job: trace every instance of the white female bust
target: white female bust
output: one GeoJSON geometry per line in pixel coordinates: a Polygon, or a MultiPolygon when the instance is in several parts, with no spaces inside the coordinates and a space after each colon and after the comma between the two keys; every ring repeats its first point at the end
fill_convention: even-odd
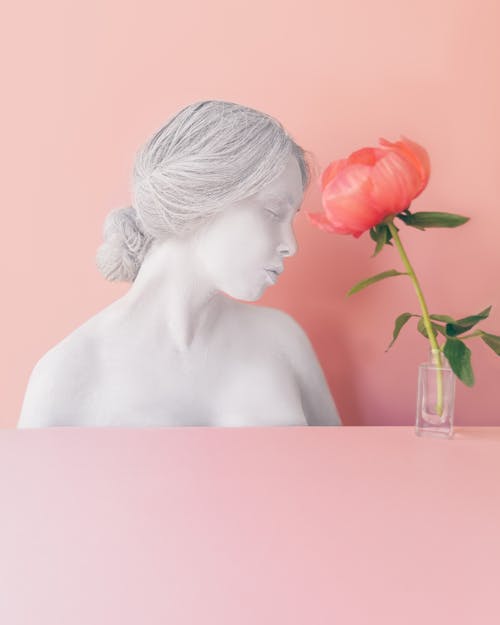
{"type": "Polygon", "coordinates": [[[277,280],[286,259],[298,251],[292,225],[311,175],[304,151],[289,136],[278,121],[263,113],[235,103],[211,100],[193,103],[178,112],[137,152],[133,173],[133,206],[111,211],[104,224],[105,241],[97,253],[97,266],[108,280],[131,281],[130,291],[76,329],[46,353],[33,367],[17,427],[74,426],[250,426],[341,425],[337,409],[310,341],[294,318],[278,309],[252,305],[277,280]]]}

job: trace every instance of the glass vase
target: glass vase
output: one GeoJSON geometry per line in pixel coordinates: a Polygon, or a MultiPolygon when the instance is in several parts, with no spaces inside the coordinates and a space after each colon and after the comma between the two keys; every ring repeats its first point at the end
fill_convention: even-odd
{"type": "Polygon", "coordinates": [[[415,433],[420,436],[429,436],[443,438],[452,438],[455,396],[455,376],[445,356],[438,350],[430,350],[429,361],[419,365],[415,433]],[[438,353],[441,361],[440,365],[438,359],[438,353]]]}

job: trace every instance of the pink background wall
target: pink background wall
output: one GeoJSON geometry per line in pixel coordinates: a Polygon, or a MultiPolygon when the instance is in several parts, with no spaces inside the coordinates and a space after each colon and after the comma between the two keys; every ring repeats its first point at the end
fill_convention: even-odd
{"type": "MultiPolygon", "coordinates": [[[[500,5],[494,0],[482,0],[480,12],[474,2],[459,0],[312,2],[186,2],[177,3],[98,0],[76,3],[48,2],[11,5],[0,41],[3,62],[2,169],[3,233],[1,251],[2,283],[0,376],[1,392],[0,427],[15,427],[30,370],[43,353],[92,315],[125,292],[129,285],[107,283],[93,264],[104,218],[109,209],[130,203],[130,177],[135,149],[181,107],[197,99],[224,99],[243,103],[275,115],[303,147],[314,152],[322,167],[364,145],[375,145],[380,135],[394,141],[403,133],[428,148],[433,169],[428,187],[412,205],[415,210],[443,210],[468,215],[473,219],[460,229],[422,232],[408,229],[400,231],[426,293],[431,312],[465,316],[493,304],[493,312],[483,328],[500,335],[499,229],[500,213],[498,209],[500,57],[497,29],[500,19],[500,5]]],[[[414,423],[417,365],[426,358],[427,342],[409,323],[390,352],[386,353],[395,317],[403,311],[419,312],[410,281],[402,277],[380,283],[348,299],[344,294],[357,280],[401,264],[394,249],[388,248],[372,260],[373,243],[366,234],[360,240],[318,231],[301,214],[297,220],[298,254],[287,261],[282,279],[258,303],[285,309],[301,323],[313,342],[345,425],[406,425],[414,423]]],[[[457,383],[456,425],[499,425],[500,417],[496,389],[500,372],[500,360],[483,343],[471,344],[477,383],[471,390],[457,383]]],[[[319,208],[319,190],[313,184],[306,197],[304,208],[319,208]]]]}

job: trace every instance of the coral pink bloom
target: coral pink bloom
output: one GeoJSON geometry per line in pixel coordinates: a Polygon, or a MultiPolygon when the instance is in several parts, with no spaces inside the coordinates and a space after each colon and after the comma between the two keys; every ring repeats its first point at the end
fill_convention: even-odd
{"type": "Polygon", "coordinates": [[[426,187],[430,174],[430,162],[428,154],[423,147],[401,135],[401,141],[390,142],[380,137],[379,142],[382,147],[376,148],[366,147],[353,152],[348,158],[334,161],[322,172],[321,181],[323,213],[307,213],[307,219],[325,231],[343,234],[351,234],[357,238],[364,232],[383,221],[386,217],[402,212],[426,187]]]}

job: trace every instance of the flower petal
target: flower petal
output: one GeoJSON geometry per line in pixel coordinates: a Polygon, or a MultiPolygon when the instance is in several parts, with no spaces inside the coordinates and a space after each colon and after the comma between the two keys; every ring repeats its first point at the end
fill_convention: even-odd
{"type": "Polygon", "coordinates": [[[350,154],[347,160],[349,165],[354,164],[362,164],[372,166],[376,164],[377,160],[383,156],[384,151],[378,148],[366,147],[358,150],[350,154]]]}
{"type": "Polygon", "coordinates": [[[381,215],[386,216],[399,213],[409,206],[412,200],[416,196],[421,180],[418,170],[405,158],[396,151],[389,149],[372,170],[371,178],[373,186],[371,195],[374,209],[381,215]]]}
{"type": "Polygon", "coordinates": [[[339,232],[339,230],[333,226],[327,216],[323,213],[306,213],[306,218],[312,223],[317,226],[321,229],[326,231],[336,233],[340,233],[344,234],[346,232],[339,232]]]}
{"type": "Polygon", "coordinates": [[[337,231],[341,229],[351,234],[357,233],[358,236],[381,220],[380,216],[373,211],[371,196],[372,183],[370,176],[373,168],[367,165],[351,165],[340,172],[335,179],[330,182],[324,190],[322,196],[322,205],[330,222],[337,231]]]}
{"type": "Polygon", "coordinates": [[[339,159],[341,160],[332,161],[328,166],[322,173],[320,182],[322,191],[326,187],[329,182],[334,179],[338,172],[342,170],[347,164],[347,159],[339,159]]]}
{"type": "Polygon", "coordinates": [[[351,194],[360,192],[364,187],[363,185],[370,179],[372,171],[372,166],[363,164],[353,164],[345,167],[337,173],[336,177],[330,181],[323,191],[323,199],[326,197],[333,197],[339,195],[351,194]]]}
{"type": "Polygon", "coordinates": [[[412,199],[416,197],[423,191],[427,184],[430,176],[430,159],[428,153],[422,146],[401,134],[401,140],[396,142],[390,142],[383,138],[379,138],[379,143],[384,146],[399,153],[404,158],[413,164],[419,173],[420,178],[420,182],[416,189],[412,199]]]}

